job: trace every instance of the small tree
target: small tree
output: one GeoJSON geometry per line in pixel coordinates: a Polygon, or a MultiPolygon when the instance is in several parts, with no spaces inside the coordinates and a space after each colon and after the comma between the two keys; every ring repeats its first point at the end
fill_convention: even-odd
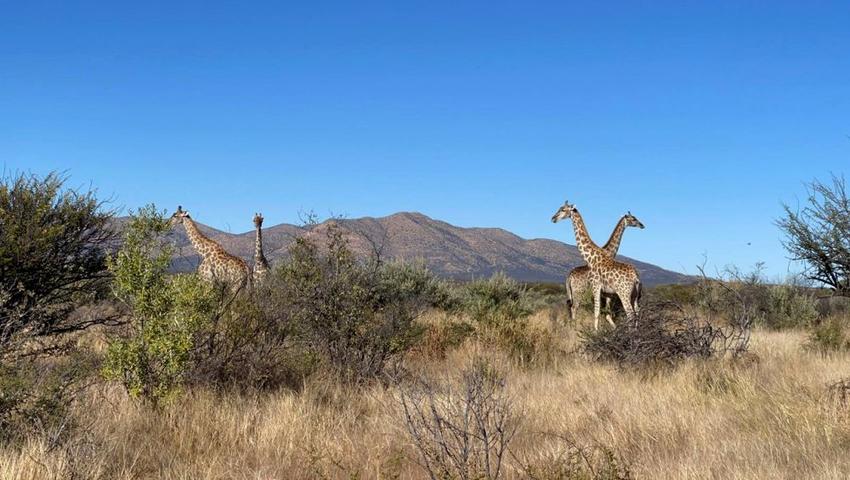
{"type": "Polygon", "coordinates": [[[101,316],[71,316],[71,312],[81,306],[94,302],[107,283],[106,254],[116,236],[108,226],[113,214],[95,196],[93,191],[77,191],[63,187],[66,179],[54,172],[44,177],[22,174],[0,179],[0,358],[22,342],[34,338],[45,339],[111,320],[101,316]]]}
{"type": "Polygon", "coordinates": [[[220,300],[211,286],[195,275],[167,276],[167,270],[173,248],[162,239],[170,225],[152,204],[135,214],[126,229],[122,246],[114,258],[109,259],[109,269],[114,274],[113,291],[115,298],[125,306],[130,320],[127,332],[110,340],[103,371],[107,378],[121,380],[129,393],[157,403],[170,397],[179,390],[189,366],[197,335],[214,317],[220,300]]]}
{"type": "Polygon", "coordinates": [[[817,180],[807,185],[807,204],[801,211],[784,204],[785,216],[775,222],[785,235],[783,245],[794,260],[802,261],[805,266],[804,275],[809,279],[831,288],[835,296],[850,296],[850,200],[847,195],[844,178],[833,175],[830,183],[823,183],[817,180]]]}

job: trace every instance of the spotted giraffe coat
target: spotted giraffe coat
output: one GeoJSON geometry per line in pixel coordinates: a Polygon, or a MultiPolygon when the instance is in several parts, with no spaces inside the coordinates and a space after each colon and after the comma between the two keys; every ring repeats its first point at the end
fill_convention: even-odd
{"type": "MultiPolygon", "coordinates": [[[[589,265],[581,265],[571,270],[567,277],[565,284],[567,295],[567,301],[570,317],[575,318],[578,305],[586,291],[590,290],[591,286],[591,273],[589,265]]],[[[630,224],[629,221],[630,214],[622,216],[616,225],[605,245],[601,247],[611,258],[615,258],[622,240],[623,234],[628,226],[638,226],[643,229],[643,225],[639,222],[630,224]]],[[[612,298],[610,294],[605,294],[606,308],[610,309],[611,301],[612,298]]],[[[632,218],[637,221],[633,216],[632,218]]]]}
{"type": "Polygon", "coordinates": [[[271,269],[263,251],[262,236],[262,224],[264,219],[262,215],[256,212],[253,220],[256,231],[253,276],[253,281],[256,286],[263,282],[271,269]]]}
{"type": "Polygon", "coordinates": [[[552,219],[554,223],[563,218],[568,218],[572,219],[576,240],[576,245],[590,268],[590,280],[594,293],[594,316],[596,329],[598,326],[601,298],[602,293],[616,294],[620,298],[629,319],[633,319],[638,311],[638,300],[640,296],[641,288],[638,272],[633,265],[616,261],[604,250],[594,243],[587,232],[583,219],[577,209],[573,205],[565,204],[552,219]]]}
{"type": "Polygon", "coordinates": [[[202,260],[198,268],[198,274],[205,280],[224,283],[235,289],[240,289],[247,285],[251,276],[249,267],[243,260],[227,252],[221,245],[205,236],[187,214],[182,221],[190,241],[202,260]]]}

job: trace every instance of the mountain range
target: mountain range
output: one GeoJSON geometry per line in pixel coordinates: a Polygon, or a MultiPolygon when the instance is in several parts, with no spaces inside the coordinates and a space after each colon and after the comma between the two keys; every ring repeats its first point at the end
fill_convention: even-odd
{"type": "MultiPolygon", "coordinates": [[[[484,277],[500,271],[519,281],[534,282],[562,282],[570,269],[585,263],[575,246],[549,239],[525,239],[501,228],[468,228],[460,227],[413,212],[403,212],[379,218],[367,217],[356,219],[332,219],[309,228],[286,224],[275,225],[263,229],[264,253],[272,265],[286,256],[290,244],[296,237],[304,235],[317,239],[325,238],[323,233],[333,221],[343,230],[353,251],[360,255],[366,255],[378,249],[385,259],[422,260],[432,272],[440,276],[461,280],[484,277]]],[[[234,234],[215,229],[202,224],[196,220],[199,229],[230,252],[252,263],[255,241],[255,231],[234,234]]],[[[618,259],[635,264],[646,286],[693,282],[692,277],[620,255],[618,259]]],[[[176,271],[189,271],[197,266],[199,259],[182,227],[176,227],[172,236],[177,250],[172,266],[176,271]]]]}

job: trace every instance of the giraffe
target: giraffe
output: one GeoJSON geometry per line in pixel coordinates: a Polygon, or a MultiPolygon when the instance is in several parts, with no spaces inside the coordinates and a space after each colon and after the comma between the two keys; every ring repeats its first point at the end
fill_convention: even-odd
{"type": "Polygon", "coordinates": [[[262,237],[262,224],[264,219],[261,213],[255,213],[253,220],[256,230],[255,251],[254,255],[253,278],[254,285],[259,285],[263,281],[270,271],[270,266],[263,252],[262,237]]]}
{"type": "MultiPolygon", "coordinates": [[[[567,301],[571,320],[575,318],[578,306],[577,303],[586,290],[590,288],[590,268],[586,265],[575,267],[569,274],[566,281],[567,301]]],[[[624,233],[627,227],[634,227],[642,229],[645,227],[629,210],[618,222],[605,245],[601,247],[611,258],[615,258],[617,253],[624,233]]],[[[606,303],[606,307],[610,312],[611,300],[611,296],[606,294],[605,299],[606,303]]],[[[613,325],[610,315],[609,313],[605,318],[613,325]]]]}
{"type": "Polygon", "coordinates": [[[190,241],[202,259],[197,271],[201,278],[213,282],[221,282],[229,286],[237,292],[250,283],[250,270],[247,264],[241,259],[229,253],[220,245],[200,232],[197,226],[190,216],[188,211],[182,210],[182,206],[178,206],[177,211],[171,216],[171,225],[179,223],[183,225],[190,241]]]}
{"type": "Polygon", "coordinates": [[[591,284],[594,300],[594,326],[598,331],[601,297],[603,292],[616,294],[621,300],[629,320],[636,321],[636,315],[639,311],[638,302],[641,291],[641,285],[637,271],[633,265],[616,261],[606,252],[592,241],[587,231],[582,218],[577,208],[569,202],[565,202],[552,217],[552,222],[555,223],[563,219],[568,218],[572,220],[578,249],[590,268],[591,284]]]}

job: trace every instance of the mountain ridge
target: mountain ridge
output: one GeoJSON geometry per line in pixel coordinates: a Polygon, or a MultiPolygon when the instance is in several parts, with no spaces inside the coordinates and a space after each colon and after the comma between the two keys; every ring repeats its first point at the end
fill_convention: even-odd
{"type": "MultiPolygon", "coordinates": [[[[331,223],[335,223],[344,231],[353,251],[359,255],[365,255],[379,249],[386,259],[423,260],[429,269],[439,276],[462,280],[487,276],[500,271],[520,281],[533,282],[562,282],[571,269],[585,263],[575,246],[554,239],[544,238],[525,239],[505,229],[497,227],[460,227],[418,212],[398,212],[382,217],[364,217],[353,219],[333,219],[308,227],[304,227],[283,223],[263,229],[264,251],[272,265],[286,256],[289,245],[299,234],[318,240],[331,223]]],[[[252,264],[255,232],[230,233],[207,226],[194,219],[203,233],[219,243],[227,250],[252,264]]],[[[663,284],[692,282],[693,277],[628,257],[618,256],[619,260],[635,264],[646,286],[663,284]]],[[[182,228],[175,228],[172,235],[176,247],[173,268],[178,271],[189,271],[197,266],[199,259],[182,228]]]]}

